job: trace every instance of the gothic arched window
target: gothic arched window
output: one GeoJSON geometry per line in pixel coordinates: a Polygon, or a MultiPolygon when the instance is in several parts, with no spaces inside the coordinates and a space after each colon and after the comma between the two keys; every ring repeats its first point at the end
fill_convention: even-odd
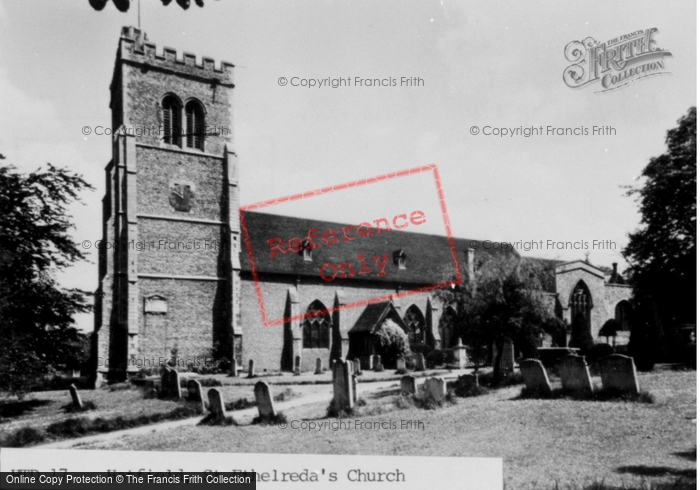
{"type": "Polygon", "coordinates": [[[331,319],[327,309],[322,302],[316,300],[308,307],[306,317],[303,323],[303,348],[330,349],[330,341],[331,319]]]}
{"type": "Polygon", "coordinates": [[[425,333],[426,325],[424,317],[419,308],[415,305],[411,305],[406,312],[403,319],[408,328],[409,343],[422,344],[426,343],[425,333]]]}
{"type": "Polygon", "coordinates": [[[189,148],[204,150],[204,135],[205,131],[204,118],[204,112],[200,103],[195,100],[191,100],[185,105],[186,121],[186,146],[189,148]]]}
{"type": "Polygon", "coordinates": [[[178,99],[174,95],[169,95],[164,98],[162,102],[162,111],[163,139],[164,143],[177,146],[181,146],[181,134],[182,130],[181,123],[181,116],[182,108],[178,99]]]}

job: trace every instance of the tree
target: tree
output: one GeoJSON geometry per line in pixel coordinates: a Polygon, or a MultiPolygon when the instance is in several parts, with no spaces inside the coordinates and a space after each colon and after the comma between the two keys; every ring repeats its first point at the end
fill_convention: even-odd
{"type": "Polygon", "coordinates": [[[569,345],[570,347],[579,348],[581,353],[585,355],[588,350],[595,344],[591,333],[589,324],[586,320],[582,312],[578,312],[573,319],[571,329],[572,333],[569,345]]]}
{"type": "Polygon", "coordinates": [[[638,370],[643,371],[651,371],[657,361],[659,361],[663,353],[662,349],[664,338],[661,324],[655,303],[652,297],[648,295],[634,296],[632,303],[632,311],[630,339],[628,346],[628,353],[633,359],[638,370]]]}
{"type": "Polygon", "coordinates": [[[540,334],[542,325],[554,314],[546,304],[542,279],[548,275],[543,271],[544,265],[538,261],[523,259],[514,255],[502,256],[486,256],[478,266],[474,285],[462,283],[449,290],[443,290],[436,293],[442,301],[454,305],[460,323],[464,325],[465,336],[463,340],[473,353],[484,357],[492,345],[496,345],[496,355],[494,361],[494,381],[497,385],[502,381],[501,362],[506,341],[514,341],[521,351],[531,353],[533,346],[533,338],[540,334]]]}
{"type": "MultiPolygon", "coordinates": [[[[121,12],[126,12],[130,9],[131,0],[112,0],[116,8],[121,12]]],[[[108,2],[108,0],[88,0],[92,8],[97,11],[103,10],[108,2]]],[[[187,10],[191,4],[191,0],[176,0],[176,2],[182,9],[187,10]]],[[[203,0],[195,0],[195,4],[200,7],[204,6],[203,0]]],[[[161,0],[164,6],[168,6],[173,0],[161,0]]]]}
{"type": "Polygon", "coordinates": [[[411,355],[411,351],[409,347],[409,340],[407,334],[394,321],[387,319],[374,333],[374,338],[375,348],[381,357],[382,363],[386,366],[395,365],[397,359],[401,357],[407,358],[411,355]]]}
{"type": "Polygon", "coordinates": [[[686,114],[678,120],[678,127],[669,130],[666,137],[667,151],[662,155],[652,158],[640,176],[646,179],[642,187],[631,189],[627,194],[636,197],[640,207],[642,227],[629,235],[630,241],[623,254],[631,265],[632,280],[635,285],[635,295],[639,297],[650,296],[655,300],[661,323],[669,329],[684,323],[696,323],[696,166],[696,107],[691,107],[686,114]]]}
{"type": "Polygon", "coordinates": [[[20,395],[28,389],[36,378],[52,369],[74,368],[85,360],[87,338],[73,327],[73,314],[91,311],[86,291],[59,288],[54,276],[56,272],[86,258],[69,235],[72,224],[66,207],[79,199],[79,192],[93,188],[79,176],[49,164],[47,170],[38,170],[27,175],[17,173],[12,166],[0,166],[0,279],[0,374],[0,390],[20,395]]]}

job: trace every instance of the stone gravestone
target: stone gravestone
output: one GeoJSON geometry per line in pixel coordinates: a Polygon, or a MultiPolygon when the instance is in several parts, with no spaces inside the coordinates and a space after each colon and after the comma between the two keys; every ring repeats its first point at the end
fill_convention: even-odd
{"type": "Polygon", "coordinates": [[[461,338],[458,338],[458,344],[453,349],[454,361],[457,365],[458,369],[465,369],[467,365],[467,351],[466,353],[467,348],[463,344],[461,338]]]}
{"type": "Polygon", "coordinates": [[[362,374],[360,359],[356,358],[353,360],[354,366],[354,370],[356,375],[358,375],[358,376],[362,374]]]}
{"type": "Polygon", "coordinates": [[[71,384],[69,387],[69,389],[72,400],[73,407],[80,410],[83,410],[84,408],[80,395],[75,385],[71,384]]]}
{"type": "Polygon", "coordinates": [[[354,398],[351,369],[350,366],[351,362],[341,362],[339,361],[334,364],[334,372],[333,391],[334,393],[333,404],[336,411],[352,409],[354,406],[354,398]]]}
{"type": "Polygon", "coordinates": [[[316,359],[315,369],[315,373],[316,375],[323,374],[322,361],[321,357],[316,359]]]}
{"type": "Polygon", "coordinates": [[[601,374],[603,389],[606,390],[610,389],[617,390],[622,392],[636,395],[640,392],[636,369],[633,358],[618,354],[614,354],[603,358],[599,361],[601,369],[601,374]]]}
{"type": "Polygon", "coordinates": [[[222,421],[225,417],[225,406],[223,396],[219,388],[210,388],[208,392],[209,404],[209,408],[211,415],[212,421],[222,421]]]}
{"type": "Polygon", "coordinates": [[[301,359],[300,355],[295,357],[294,366],[294,375],[297,376],[301,375],[301,359]]]}
{"type": "Polygon", "coordinates": [[[475,374],[468,374],[466,375],[462,375],[457,377],[456,384],[456,390],[458,394],[465,394],[474,392],[479,387],[478,376],[475,374]]]}
{"type": "Polygon", "coordinates": [[[404,375],[401,380],[401,394],[408,394],[415,395],[417,390],[416,389],[416,378],[410,375],[404,375]]]}
{"type": "Polygon", "coordinates": [[[446,384],[444,379],[439,377],[431,377],[426,380],[424,384],[424,392],[427,397],[433,401],[440,402],[444,400],[446,395],[446,384]]]}
{"type": "MultiPolygon", "coordinates": [[[[351,375],[352,385],[352,392],[353,404],[357,403],[357,377],[356,373],[353,372],[351,375]]],[[[350,361],[348,362],[352,365],[354,365],[355,364],[350,361]]]]}
{"type": "Polygon", "coordinates": [[[406,362],[404,358],[401,358],[397,359],[397,370],[400,371],[405,371],[406,369],[406,362]]]}
{"type": "Polygon", "coordinates": [[[231,365],[230,376],[231,377],[238,377],[238,367],[237,360],[234,358],[231,365]]]}
{"type": "Polygon", "coordinates": [[[175,369],[171,369],[168,376],[168,383],[169,387],[168,390],[170,394],[169,396],[173,398],[177,398],[177,399],[181,398],[181,388],[180,373],[175,369]]]}
{"type": "MultiPolygon", "coordinates": [[[[505,340],[504,343],[500,366],[503,373],[512,373],[514,370],[514,359],[515,361],[514,344],[509,340],[505,340]]],[[[493,345],[493,355],[494,363],[497,355],[497,347],[495,343],[493,345]]]]}
{"type": "Polygon", "coordinates": [[[418,371],[425,371],[425,361],[424,357],[422,353],[419,353],[415,355],[415,370],[418,371]]]}
{"type": "Polygon", "coordinates": [[[383,365],[382,367],[381,364],[381,356],[379,355],[373,355],[372,358],[372,362],[373,370],[376,371],[380,371],[380,365],[381,366],[383,371],[383,365]]]}
{"type": "Polygon", "coordinates": [[[248,365],[248,378],[253,378],[255,375],[255,361],[252,359],[250,359],[248,365]]]}
{"type": "Polygon", "coordinates": [[[257,406],[260,418],[263,420],[267,420],[274,419],[276,415],[273,402],[268,384],[262,381],[255,383],[254,392],[257,406]]]}
{"type": "Polygon", "coordinates": [[[568,355],[561,359],[558,365],[563,390],[589,395],[593,392],[589,369],[584,357],[573,355],[568,355]]]}
{"type": "Polygon", "coordinates": [[[165,367],[165,368],[161,370],[161,375],[160,392],[162,397],[167,398],[171,397],[170,386],[170,373],[171,369],[169,367],[165,367]]]}
{"type": "Polygon", "coordinates": [[[520,368],[526,388],[530,393],[548,396],[552,394],[552,388],[545,369],[541,361],[537,359],[526,359],[520,362],[520,368]]]}
{"type": "Polygon", "coordinates": [[[203,391],[201,384],[198,380],[190,379],[187,383],[188,400],[197,402],[201,403],[202,409],[204,411],[206,410],[206,406],[203,391]]]}

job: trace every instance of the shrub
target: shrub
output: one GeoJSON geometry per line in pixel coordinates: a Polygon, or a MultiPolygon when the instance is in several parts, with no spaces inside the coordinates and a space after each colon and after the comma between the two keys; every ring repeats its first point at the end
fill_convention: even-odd
{"type": "Polygon", "coordinates": [[[278,412],[280,413],[276,413],[274,417],[269,417],[263,418],[258,416],[253,419],[252,424],[267,425],[272,425],[285,424],[288,420],[286,416],[283,412],[278,412]]]}
{"type": "Polygon", "coordinates": [[[74,413],[88,411],[98,409],[94,402],[90,401],[84,401],[82,409],[76,406],[72,403],[67,404],[63,408],[64,413],[74,413]]]}
{"type": "Polygon", "coordinates": [[[551,317],[546,320],[542,326],[543,331],[552,337],[552,347],[566,347],[566,323],[562,320],[556,317],[551,317]]]}
{"type": "Polygon", "coordinates": [[[240,398],[234,402],[226,402],[225,407],[226,411],[241,410],[257,406],[256,401],[251,401],[246,398],[240,398]]]}
{"type": "Polygon", "coordinates": [[[40,430],[30,427],[23,427],[6,437],[0,444],[1,447],[22,447],[42,442],[46,439],[44,433],[40,430]]]}
{"type": "Polygon", "coordinates": [[[451,351],[447,351],[450,355],[448,356],[446,355],[446,351],[436,349],[429,353],[425,358],[426,367],[432,369],[438,366],[442,366],[446,363],[448,359],[451,359],[451,355],[451,351]]]}
{"type": "Polygon", "coordinates": [[[614,350],[612,346],[604,343],[594,344],[587,352],[586,355],[586,362],[590,365],[595,362],[604,357],[614,354],[614,350]]]}
{"type": "Polygon", "coordinates": [[[376,351],[380,356],[385,367],[395,365],[396,361],[399,357],[407,358],[411,353],[409,345],[408,337],[401,327],[388,318],[379,329],[374,334],[374,343],[376,351]]]}
{"type": "Polygon", "coordinates": [[[223,386],[222,382],[220,380],[212,378],[205,378],[197,380],[200,382],[200,383],[202,387],[218,387],[223,386]]]}
{"type": "Polygon", "coordinates": [[[294,396],[294,392],[291,388],[287,388],[285,391],[274,396],[273,399],[276,402],[282,402],[291,398],[294,396]]]}

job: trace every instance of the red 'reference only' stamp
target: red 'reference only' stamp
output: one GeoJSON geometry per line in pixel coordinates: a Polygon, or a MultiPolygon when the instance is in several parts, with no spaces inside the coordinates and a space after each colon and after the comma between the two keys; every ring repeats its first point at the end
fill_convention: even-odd
{"type": "MultiPolygon", "coordinates": [[[[354,292],[367,290],[365,297],[359,298],[354,293],[352,301],[326,309],[323,313],[359,307],[447,287],[462,282],[461,273],[437,166],[432,164],[246,205],[239,207],[240,220],[247,258],[263,323],[267,327],[304,319],[319,312],[290,315],[286,313],[269,315],[266,305],[266,288],[274,289],[280,281],[279,277],[292,275],[309,283],[341,288],[352,286],[354,292]],[[260,210],[298,201],[368,186],[363,194],[376,190],[379,195],[387,190],[379,184],[424,173],[431,174],[437,202],[432,205],[417,202],[412,209],[375,212],[375,217],[351,224],[273,215],[260,210]],[[431,225],[433,230],[440,220],[445,235],[428,235],[418,232],[431,225]],[[446,264],[450,270],[439,270],[434,267],[435,263],[446,264]],[[430,261],[425,257],[438,259],[430,261]]],[[[339,209],[347,209],[348,203],[338,193],[339,209]]]]}

